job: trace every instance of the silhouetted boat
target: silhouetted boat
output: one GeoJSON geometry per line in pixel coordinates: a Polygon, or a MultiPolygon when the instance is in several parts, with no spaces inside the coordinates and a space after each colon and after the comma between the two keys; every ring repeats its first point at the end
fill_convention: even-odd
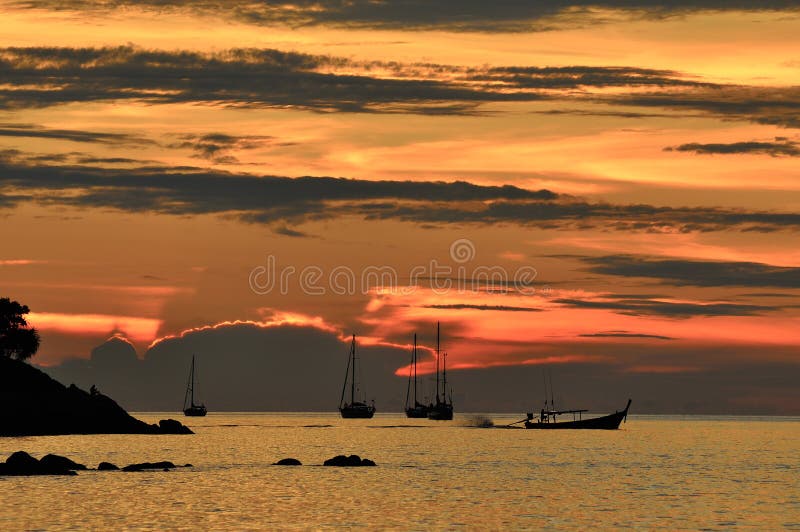
{"type": "Polygon", "coordinates": [[[439,366],[441,350],[440,352],[440,325],[437,321],[436,369],[436,402],[428,407],[427,418],[433,420],[453,420],[453,411],[452,394],[448,402],[447,392],[446,369],[446,353],[443,354],[442,363],[443,368],[442,377],[441,395],[440,392],[439,366]]]}
{"type": "Polygon", "coordinates": [[[417,338],[415,333],[411,364],[409,371],[409,376],[406,401],[405,404],[405,411],[408,418],[427,418],[428,414],[428,406],[418,402],[417,389],[417,338]],[[413,406],[410,403],[412,384],[412,374],[413,376],[413,406]]]}
{"type": "Polygon", "coordinates": [[[194,392],[195,390],[195,358],[193,354],[189,379],[185,396],[184,405],[184,412],[185,416],[200,417],[207,415],[207,410],[204,404],[195,404],[194,392]]]}
{"type": "Polygon", "coordinates": [[[342,418],[372,418],[375,412],[374,400],[372,404],[368,404],[364,401],[356,401],[356,392],[357,388],[356,379],[356,363],[357,359],[356,352],[356,342],[355,335],[353,335],[346,373],[341,396],[339,410],[341,414],[342,418]],[[350,403],[344,402],[348,379],[348,375],[350,375],[351,392],[350,403]]]}
{"type": "Polygon", "coordinates": [[[534,413],[527,413],[527,418],[524,425],[526,429],[596,429],[613,430],[618,429],[620,425],[626,418],[632,401],[629,399],[625,409],[605,416],[586,419],[582,419],[582,414],[589,410],[563,410],[559,411],[542,409],[538,419],[534,421],[534,413]],[[572,420],[562,421],[558,421],[557,416],[572,414],[572,420]]]}

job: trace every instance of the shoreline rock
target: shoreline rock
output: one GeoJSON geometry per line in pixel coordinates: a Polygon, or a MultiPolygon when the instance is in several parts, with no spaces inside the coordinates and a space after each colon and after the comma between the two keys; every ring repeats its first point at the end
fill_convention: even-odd
{"type": "Polygon", "coordinates": [[[175,419],[160,420],[159,424],[149,424],[131,416],[112,399],[98,392],[92,393],[79,389],[76,385],[65,386],[29,364],[5,357],[0,357],[0,404],[13,406],[0,410],[0,436],[28,436],[90,434],[194,434],[190,429],[175,419]]]}

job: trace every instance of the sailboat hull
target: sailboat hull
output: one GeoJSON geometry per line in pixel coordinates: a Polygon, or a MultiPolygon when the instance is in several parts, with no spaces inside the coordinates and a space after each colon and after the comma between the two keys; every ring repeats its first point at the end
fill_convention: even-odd
{"type": "Polygon", "coordinates": [[[405,410],[407,418],[428,418],[428,407],[423,405],[419,405],[415,407],[410,407],[405,410]]]}
{"type": "Polygon", "coordinates": [[[525,429],[540,429],[544,430],[553,429],[587,429],[610,430],[616,430],[627,416],[631,401],[629,400],[626,408],[622,411],[600,417],[594,418],[560,422],[537,422],[525,421],[525,429]]]}
{"type": "Polygon", "coordinates": [[[355,403],[351,405],[345,405],[339,408],[341,417],[347,419],[355,419],[359,418],[364,419],[368,419],[374,417],[375,409],[373,406],[361,403],[355,403]]]}
{"type": "Polygon", "coordinates": [[[184,410],[184,415],[191,417],[201,417],[206,416],[207,412],[206,408],[203,406],[192,406],[184,410]]]}
{"type": "Polygon", "coordinates": [[[450,404],[443,403],[436,405],[429,409],[427,416],[430,420],[453,420],[453,406],[450,404]]]}

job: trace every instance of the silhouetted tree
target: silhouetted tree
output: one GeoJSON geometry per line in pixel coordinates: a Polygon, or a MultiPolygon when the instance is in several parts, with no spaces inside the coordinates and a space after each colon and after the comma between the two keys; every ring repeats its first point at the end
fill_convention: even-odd
{"type": "Polygon", "coordinates": [[[0,356],[25,360],[33,356],[39,348],[40,338],[35,328],[29,327],[24,315],[30,312],[29,308],[7,298],[0,298],[0,356]]]}

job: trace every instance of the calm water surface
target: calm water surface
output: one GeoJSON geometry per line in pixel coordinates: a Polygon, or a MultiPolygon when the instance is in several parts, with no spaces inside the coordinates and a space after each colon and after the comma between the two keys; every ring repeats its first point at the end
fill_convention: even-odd
{"type": "MultiPolygon", "coordinates": [[[[631,416],[620,431],[537,431],[471,428],[469,416],[458,416],[454,422],[411,421],[399,414],[379,414],[372,420],[342,420],[333,414],[224,413],[187,421],[198,433],[193,436],[83,436],[0,438],[0,457],[22,449],[38,457],[52,451],[93,467],[103,460],[122,466],[132,462],[167,460],[196,467],[168,472],[127,473],[86,471],[76,477],[0,478],[0,530],[43,529],[213,529],[326,528],[330,527],[422,529],[483,528],[630,528],[705,529],[800,529],[800,418],[691,418],[631,416]],[[380,467],[350,469],[319,467],[327,457],[353,453],[375,460],[380,467]],[[274,467],[269,464],[285,456],[301,459],[304,467],[274,467]]],[[[499,424],[514,421],[520,416],[487,415],[499,424]]],[[[138,414],[141,419],[153,421],[176,414],[138,414]]]]}

